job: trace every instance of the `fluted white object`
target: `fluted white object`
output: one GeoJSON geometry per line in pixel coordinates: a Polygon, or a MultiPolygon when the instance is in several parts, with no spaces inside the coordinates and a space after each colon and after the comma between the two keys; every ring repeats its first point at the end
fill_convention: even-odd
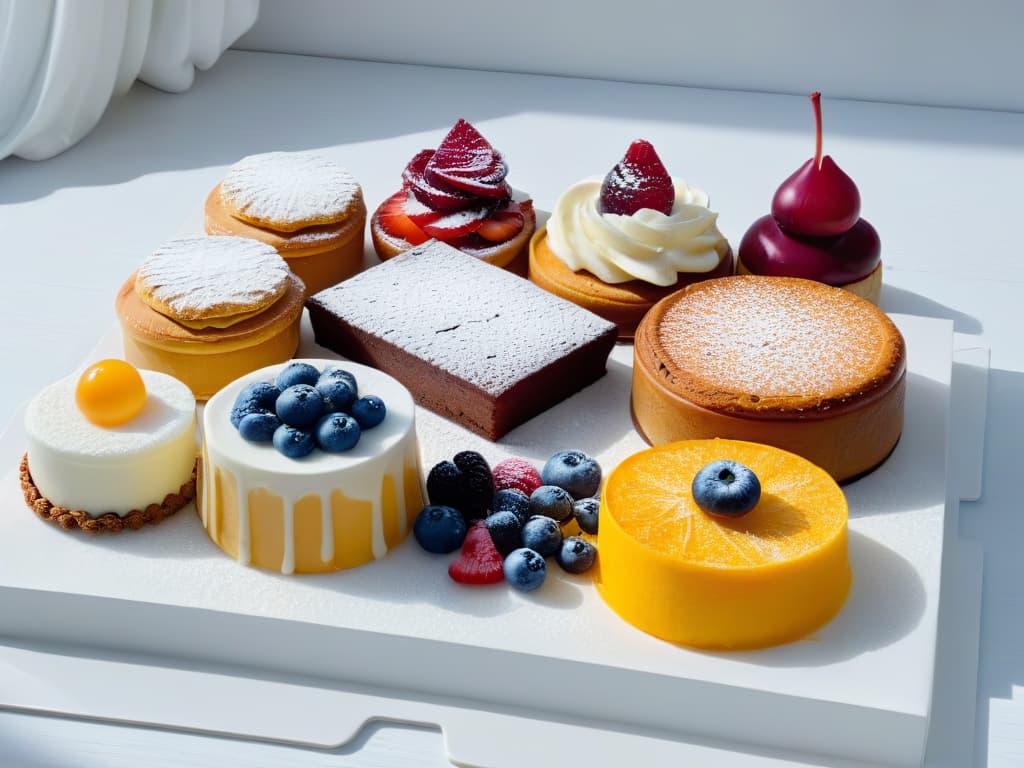
{"type": "Polygon", "coordinates": [[[136,78],[163,90],[179,92],[190,88],[196,68],[208,69],[228,46],[255,23],[260,0],[0,0],[0,159],[11,154],[34,160],[49,158],[74,145],[96,125],[113,95],[126,92],[136,78]]]}

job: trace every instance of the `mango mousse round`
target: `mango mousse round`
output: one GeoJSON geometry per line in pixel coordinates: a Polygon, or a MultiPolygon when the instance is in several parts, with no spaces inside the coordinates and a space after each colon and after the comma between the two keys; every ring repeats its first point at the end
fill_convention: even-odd
{"type": "MultiPolygon", "coordinates": [[[[755,649],[799,640],[826,624],[842,608],[851,584],[847,531],[847,503],[841,490],[827,472],[797,455],[767,445],[731,440],[686,440],[644,450],[624,460],[609,476],[601,501],[598,568],[595,578],[601,596],[619,616],[642,631],[673,643],[709,650],[755,649]],[[708,466],[722,461],[749,469],[759,484],[759,494],[750,511],[707,511],[707,487],[693,481],[708,466]]],[[[728,496],[735,473],[714,474],[722,499],[728,496]]]]}

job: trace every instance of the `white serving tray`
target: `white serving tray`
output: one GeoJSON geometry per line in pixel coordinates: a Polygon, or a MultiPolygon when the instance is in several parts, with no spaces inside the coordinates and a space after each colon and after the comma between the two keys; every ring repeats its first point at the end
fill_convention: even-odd
{"type": "MultiPolygon", "coordinates": [[[[699,653],[658,641],[621,622],[603,603],[588,581],[552,570],[542,590],[525,596],[499,585],[471,590],[452,583],[445,574],[447,559],[426,555],[410,539],[383,560],[347,573],[289,578],[239,566],[210,543],[190,508],[153,529],[101,539],[69,534],[40,522],[24,507],[13,468],[0,484],[0,633],[8,638],[0,706],[278,740],[323,747],[344,743],[372,718],[438,724],[445,733],[450,756],[461,764],[500,764],[520,739],[512,724],[552,738],[577,732],[595,753],[642,743],[656,754],[697,757],[729,750],[729,765],[796,764],[794,754],[818,754],[829,763],[919,765],[924,758],[934,679],[944,538],[955,540],[958,490],[948,473],[953,336],[950,322],[895,315],[910,350],[906,423],[900,445],[882,468],[846,488],[851,510],[850,542],[855,581],[847,605],[834,621],[808,640],[765,651],[729,654],[699,653]],[[77,669],[74,682],[45,681],[33,671],[57,664],[77,669]],[[138,664],[131,684],[109,670],[124,660],[138,664]],[[302,718],[285,715],[302,694],[302,718]],[[274,689],[270,698],[253,695],[260,685],[274,689]]],[[[628,410],[631,346],[618,346],[601,381],[492,444],[421,409],[418,428],[425,467],[470,447],[494,461],[520,454],[540,462],[559,448],[579,447],[597,456],[606,469],[645,445],[634,432],[628,410]]],[[[0,441],[0,457],[12,468],[25,444],[19,417],[0,441]]],[[[120,352],[117,332],[105,338],[90,359],[120,352]]],[[[300,355],[335,357],[312,343],[307,329],[300,355]]]]}

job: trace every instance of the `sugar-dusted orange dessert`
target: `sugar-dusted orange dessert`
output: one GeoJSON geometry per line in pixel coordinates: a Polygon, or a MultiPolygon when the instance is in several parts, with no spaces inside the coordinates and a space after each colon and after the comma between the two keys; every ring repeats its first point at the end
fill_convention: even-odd
{"type": "Polygon", "coordinates": [[[210,193],[205,203],[205,230],[210,235],[233,235],[258,240],[275,248],[305,285],[308,296],[355,274],[363,267],[363,238],[367,213],[360,186],[345,168],[324,157],[308,152],[269,152],[245,157],[230,167],[225,177],[210,193]]]}
{"type": "Polygon", "coordinates": [[[872,470],[888,457],[902,433],[906,379],[906,351],[903,337],[890,319],[870,302],[847,291],[810,280],[782,277],[734,276],[697,283],[660,301],[643,319],[635,338],[632,396],[633,417],[642,434],[652,445],[687,439],[722,437],[764,443],[797,453],[828,471],[840,483],[872,470]]]}
{"type": "Polygon", "coordinates": [[[716,225],[718,214],[710,211],[708,194],[671,177],[649,141],[634,141],[602,182],[593,178],[573,185],[559,197],[548,223],[530,240],[529,279],[540,287],[616,323],[620,339],[631,339],[643,315],[661,298],[693,282],[733,274],[733,252],[716,225]]]}
{"type": "Polygon", "coordinates": [[[527,246],[536,225],[532,200],[511,188],[505,179],[508,169],[504,159],[470,123],[460,118],[436,149],[424,149],[411,159],[402,173],[403,187],[378,207],[371,219],[371,231],[374,247],[381,260],[389,259],[433,238],[488,263],[525,276],[527,246]]]}
{"type": "Polygon", "coordinates": [[[827,623],[842,608],[851,584],[847,534],[847,503],[841,490],[825,471],[796,455],[768,446],[746,442],[719,439],[683,441],[644,450],[626,459],[609,475],[601,501],[596,582],[602,597],[617,614],[637,628],[668,641],[706,649],[745,649],[771,646],[800,639],[827,623]],[[743,516],[729,517],[708,513],[695,500],[692,481],[704,467],[719,460],[738,462],[751,470],[760,482],[760,497],[755,506],[743,516]]]}

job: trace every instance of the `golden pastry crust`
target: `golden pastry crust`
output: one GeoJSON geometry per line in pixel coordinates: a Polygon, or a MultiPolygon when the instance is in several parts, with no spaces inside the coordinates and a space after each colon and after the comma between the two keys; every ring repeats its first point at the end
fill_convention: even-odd
{"type": "Polygon", "coordinates": [[[234,217],[222,203],[219,184],[208,195],[204,207],[206,232],[212,235],[227,234],[258,240],[276,249],[285,260],[291,270],[305,282],[307,297],[361,272],[364,265],[364,234],[367,212],[361,191],[356,193],[351,214],[339,223],[316,226],[292,232],[280,232],[255,225],[234,217]]]}
{"type": "Polygon", "coordinates": [[[288,291],[290,275],[287,263],[269,246],[246,238],[226,236],[181,238],[169,241],[155,251],[145,260],[136,273],[134,288],[141,301],[162,315],[185,323],[202,325],[204,320],[223,327],[265,310],[280,299],[288,291]]]}
{"type": "Polygon", "coordinates": [[[300,317],[303,307],[304,286],[299,278],[289,274],[285,294],[265,311],[227,328],[213,328],[193,329],[180,324],[145,304],[135,291],[136,276],[132,274],[122,286],[115,301],[115,308],[125,330],[135,336],[143,337],[149,343],[172,349],[213,352],[251,345],[264,337],[277,333],[300,317]]]}
{"type": "MultiPolygon", "coordinates": [[[[528,244],[535,230],[536,221],[535,214],[532,210],[523,210],[525,220],[523,229],[514,237],[506,241],[483,249],[463,250],[463,252],[496,266],[522,276],[527,275],[528,244]]],[[[387,201],[375,210],[371,220],[371,236],[374,247],[379,259],[384,261],[394,257],[414,247],[407,241],[389,234],[379,223],[380,215],[387,201]]]]}
{"type": "Polygon", "coordinates": [[[651,310],[638,330],[635,352],[638,364],[657,375],[666,390],[706,410],[762,419],[832,417],[841,409],[860,406],[888,392],[906,371],[906,356],[904,339],[891,320],[874,305],[846,291],[799,278],[736,276],[695,284],[663,300],[651,310]]]}
{"type": "Polygon", "coordinates": [[[219,186],[222,204],[231,216],[262,228],[288,233],[312,227],[340,223],[357,213],[362,201],[361,188],[348,171],[336,163],[310,152],[271,152],[244,157],[230,168],[219,186]]]}
{"type": "Polygon", "coordinates": [[[720,251],[721,259],[718,266],[706,273],[681,274],[672,286],[658,286],[639,280],[616,284],[605,283],[587,271],[574,272],[557,257],[548,245],[545,226],[531,238],[529,253],[529,279],[543,289],[589,310],[616,324],[619,329],[619,340],[633,339],[638,324],[651,307],[663,298],[695,282],[730,275],[733,270],[733,257],[731,249],[723,239],[720,251]]]}
{"type": "Polygon", "coordinates": [[[25,502],[40,519],[57,525],[66,530],[81,530],[88,534],[116,533],[126,529],[137,530],[148,524],[157,525],[164,519],[174,514],[193,500],[196,494],[197,468],[193,468],[191,478],[175,492],[167,494],[161,502],[148,505],[144,510],[133,510],[123,516],[112,513],[96,515],[80,510],[71,510],[53,505],[41,495],[31,476],[27,453],[19,464],[19,478],[25,502]]]}

